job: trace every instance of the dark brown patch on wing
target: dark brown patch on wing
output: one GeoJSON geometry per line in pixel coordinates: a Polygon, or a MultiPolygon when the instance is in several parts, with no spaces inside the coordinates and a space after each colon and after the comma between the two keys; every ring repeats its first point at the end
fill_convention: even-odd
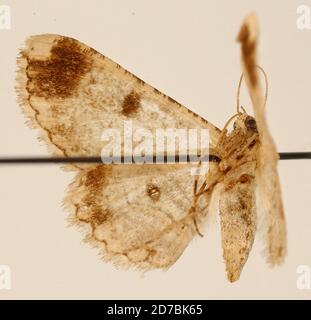
{"type": "Polygon", "coordinates": [[[85,185],[86,186],[92,189],[92,191],[97,191],[99,187],[101,187],[105,179],[105,173],[106,169],[104,165],[98,165],[97,167],[89,171],[86,176],[85,185]]]}
{"type": "Polygon", "coordinates": [[[105,182],[105,169],[104,165],[100,165],[88,172],[85,179],[84,184],[88,191],[84,199],[83,198],[84,203],[88,206],[96,206],[97,198],[98,195],[100,195],[100,190],[102,189],[105,182]]]}
{"type": "Polygon", "coordinates": [[[89,171],[86,176],[85,180],[83,182],[84,186],[87,188],[87,192],[82,200],[83,204],[89,208],[90,212],[90,216],[89,221],[94,227],[103,223],[109,218],[110,214],[109,210],[107,208],[103,208],[101,204],[101,191],[103,190],[106,180],[107,169],[104,165],[100,165],[95,168],[89,171]]]}
{"type": "Polygon", "coordinates": [[[151,183],[149,183],[148,185],[147,183],[146,190],[148,195],[152,200],[157,201],[160,199],[160,195],[161,193],[159,187],[151,183]]]}
{"type": "Polygon", "coordinates": [[[39,60],[27,58],[27,55],[24,53],[28,61],[27,74],[28,80],[27,89],[30,94],[40,97],[49,98],[66,98],[73,95],[81,79],[90,68],[91,64],[88,54],[91,52],[83,51],[79,44],[72,39],[62,38],[51,48],[50,55],[46,60],[39,60]]]}
{"type": "Polygon", "coordinates": [[[90,220],[91,224],[96,226],[99,225],[103,224],[107,219],[110,215],[108,209],[103,209],[100,207],[94,207],[92,212],[91,215],[90,220]]]}
{"type": "Polygon", "coordinates": [[[136,113],[139,109],[141,105],[140,104],[140,95],[134,91],[131,91],[124,99],[122,105],[122,114],[126,116],[130,116],[136,113]]]}

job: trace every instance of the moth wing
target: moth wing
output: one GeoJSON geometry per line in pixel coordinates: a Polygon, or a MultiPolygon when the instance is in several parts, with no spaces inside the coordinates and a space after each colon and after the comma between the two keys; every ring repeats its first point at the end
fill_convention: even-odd
{"type": "MultiPolygon", "coordinates": [[[[17,79],[17,88],[20,102],[33,127],[40,129],[42,139],[47,143],[54,155],[63,156],[99,156],[103,147],[101,136],[104,129],[111,128],[118,129],[123,134],[124,120],[132,120],[133,130],[143,127],[154,133],[157,128],[209,129],[210,141],[212,145],[217,141],[220,130],[167,96],[161,93],[101,54],[74,39],[55,35],[40,35],[29,38],[18,60],[19,69],[17,79]]],[[[75,166],[79,169],[71,186],[65,203],[72,211],[71,221],[86,228],[87,241],[100,248],[105,258],[119,265],[132,265],[143,269],[166,268],[176,261],[197,231],[195,225],[201,228],[207,209],[209,195],[202,196],[193,210],[194,176],[190,176],[189,165],[108,165],[75,166]]]]}
{"type": "Polygon", "coordinates": [[[65,156],[100,156],[103,145],[101,138],[104,129],[110,128],[117,129],[123,134],[124,121],[131,120],[134,132],[137,128],[143,127],[154,133],[157,128],[190,128],[197,129],[202,128],[209,129],[210,141],[213,145],[218,138],[220,130],[188,109],[144,82],[108,58],[82,43],[74,39],[58,35],[48,34],[29,37],[18,59],[17,88],[20,103],[29,120],[29,124],[34,127],[40,129],[42,139],[47,143],[54,155],[65,156]]]}
{"type": "Polygon", "coordinates": [[[190,175],[190,164],[160,165],[143,164],[145,165],[99,165],[91,169],[80,171],[71,185],[65,203],[72,213],[70,220],[73,224],[83,227],[86,235],[86,241],[95,247],[99,248],[104,260],[110,261],[119,266],[130,266],[145,270],[157,268],[168,268],[177,260],[197,232],[197,226],[201,231],[206,220],[210,198],[210,193],[200,197],[193,211],[194,176],[190,175]]]}
{"type": "Polygon", "coordinates": [[[252,247],[255,235],[257,222],[256,213],[255,190],[255,168],[256,164],[253,160],[229,172],[225,177],[219,196],[219,208],[223,255],[225,262],[228,280],[231,282],[238,280],[243,267],[247,260],[252,247]]]}
{"type": "Polygon", "coordinates": [[[255,15],[249,15],[243,24],[238,38],[242,46],[242,60],[245,77],[253,104],[255,117],[260,138],[260,146],[258,149],[256,178],[258,186],[259,206],[261,210],[260,224],[264,232],[266,247],[267,261],[272,265],[280,264],[284,260],[286,253],[286,226],[281,194],[281,190],[279,178],[277,170],[278,156],[274,142],[268,128],[265,116],[265,102],[261,90],[258,75],[258,69],[256,65],[257,24],[255,15]]]}
{"type": "Polygon", "coordinates": [[[263,217],[262,226],[267,246],[265,250],[268,263],[272,265],[277,265],[283,262],[286,255],[287,248],[286,247],[286,225],[284,212],[281,194],[281,190],[278,173],[277,172],[277,157],[274,158],[275,152],[274,146],[270,148],[268,147],[269,141],[264,140],[262,141],[266,141],[266,146],[263,147],[259,155],[259,159],[262,163],[258,168],[256,176],[259,189],[259,209],[263,217]]]}

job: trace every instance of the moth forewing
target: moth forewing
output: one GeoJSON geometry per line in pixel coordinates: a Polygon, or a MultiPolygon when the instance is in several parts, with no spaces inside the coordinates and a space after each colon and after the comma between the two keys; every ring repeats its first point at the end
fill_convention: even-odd
{"type": "Polygon", "coordinates": [[[232,282],[238,280],[243,267],[246,262],[254,240],[256,229],[256,220],[255,185],[255,172],[256,162],[252,161],[244,164],[227,174],[222,184],[222,189],[220,193],[220,199],[219,206],[221,230],[222,244],[224,261],[225,261],[228,280],[232,282]]]}
{"type": "Polygon", "coordinates": [[[31,126],[39,129],[42,138],[56,155],[69,156],[100,156],[103,145],[102,136],[104,130],[110,128],[119,130],[124,135],[124,122],[131,122],[133,131],[142,127],[154,133],[155,129],[167,129],[171,128],[180,129],[208,129],[211,147],[218,138],[220,130],[210,123],[174,100],[146,83],[111,60],[93,49],[75,39],[63,36],[51,34],[30,36],[18,59],[17,88],[20,104],[29,120],[31,126]]]}
{"type": "Polygon", "coordinates": [[[255,235],[257,222],[256,214],[255,191],[256,152],[258,145],[258,134],[256,125],[253,118],[245,113],[238,113],[234,124],[234,128],[229,134],[225,131],[220,140],[218,146],[220,150],[222,160],[219,164],[219,171],[222,175],[219,179],[220,187],[218,193],[221,231],[223,255],[226,266],[228,280],[232,282],[238,280],[243,267],[251,250],[255,235]]]}
{"type": "Polygon", "coordinates": [[[265,116],[265,100],[262,92],[258,75],[258,68],[256,63],[257,31],[257,22],[256,17],[254,14],[247,17],[241,28],[238,39],[241,44],[242,52],[242,62],[244,74],[251,98],[260,139],[260,145],[257,152],[257,163],[256,178],[258,186],[259,206],[262,210],[261,224],[263,229],[266,245],[266,249],[267,261],[272,265],[278,264],[282,262],[286,254],[286,230],[285,219],[281,195],[281,189],[277,170],[278,156],[274,142],[268,128],[265,116]]]}

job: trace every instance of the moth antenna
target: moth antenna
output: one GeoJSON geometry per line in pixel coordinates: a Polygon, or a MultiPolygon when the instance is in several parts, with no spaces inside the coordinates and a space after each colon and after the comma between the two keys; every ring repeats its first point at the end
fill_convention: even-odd
{"type": "Polygon", "coordinates": [[[238,116],[239,116],[240,112],[233,115],[233,116],[229,118],[230,119],[226,122],[225,126],[224,126],[222,131],[225,131],[228,126],[232,120],[238,116]]]}
{"type": "Polygon", "coordinates": [[[236,102],[237,100],[237,113],[241,112],[240,111],[240,94],[241,86],[243,78],[243,72],[240,77],[237,89],[236,102]]]}
{"type": "Polygon", "coordinates": [[[240,112],[239,112],[235,114],[231,117],[229,119],[226,123],[222,130],[221,134],[218,140],[218,143],[222,141],[223,138],[226,133],[226,129],[233,119],[237,117],[238,115],[239,117],[240,112]]]}
{"type": "Polygon", "coordinates": [[[244,112],[242,113],[246,113],[246,111],[243,106],[240,106],[240,109],[244,112]]]}
{"type": "MultiPolygon", "coordinates": [[[[240,113],[240,109],[241,109],[246,113],[245,109],[240,105],[240,92],[242,83],[244,76],[244,74],[242,73],[239,80],[237,91],[237,98],[236,96],[237,104],[237,113],[240,113]]],[[[268,91],[269,87],[268,78],[266,73],[263,68],[258,65],[256,65],[257,67],[262,73],[264,77],[265,81],[265,90],[264,101],[264,105],[263,107],[265,108],[268,96],[268,91]]]]}

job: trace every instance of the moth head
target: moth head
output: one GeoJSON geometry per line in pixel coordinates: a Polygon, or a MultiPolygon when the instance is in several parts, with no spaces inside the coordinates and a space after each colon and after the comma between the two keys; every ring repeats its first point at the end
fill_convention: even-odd
{"type": "Polygon", "coordinates": [[[253,132],[258,133],[257,126],[257,124],[255,118],[251,116],[247,116],[244,122],[245,126],[247,129],[248,130],[252,131],[253,132]]]}
{"type": "Polygon", "coordinates": [[[239,129],[243,131],[243,132],[254,133],[258,133],[257,126],[255,118],[245,113],[244,113],[240,115],[239,115],[234,123],[234,128],[235,130],[239,129]]]}

